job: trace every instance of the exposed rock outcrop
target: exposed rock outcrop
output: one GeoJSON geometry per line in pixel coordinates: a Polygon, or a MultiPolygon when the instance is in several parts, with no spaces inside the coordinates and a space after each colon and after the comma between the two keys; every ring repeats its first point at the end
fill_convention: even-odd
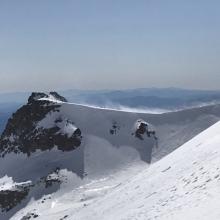
{"type": "Polygon", "coordinates": [[[135,128],[133,129],[135,129],[134,133],[135,137],[139,138],[140,140],[144,140],[144,135],[147,135],[147,137],[153,137],[156,141],[157,139],[155,130],[152,129],[148,123],[141,119],[140,119],[138,120],[137,120],[135,124],[135,128]]]}
{"type": "Polygon", "coordinates": [[[30,183],[25,183],[21,184],[16,184],[10,189],[0,190],[0,211],[3,212],[7,212],[10,210],[22,201],[28,195],[31,185],[30,183]]]}
{"type": "Polygon", "coordinates": [[[28,100],[28,103],[17,110],[8,121],[6,127],[1,136],[0,143],[0,155],[4,156],[8,153],[12,152],[17,153],[21,152],[29,155],[37,150],[48,150],[56,147],[60,150],[65,151],[72,150],[80,146],[82,137],[81,136],[81,130],[75,126],[73,122],[63,117],[62,113],[60,111],[60,102],[66,102],[66,99],[55,92],[51,92],[48,94],[34,92],[36,93],[32,93],[28,100]]]}

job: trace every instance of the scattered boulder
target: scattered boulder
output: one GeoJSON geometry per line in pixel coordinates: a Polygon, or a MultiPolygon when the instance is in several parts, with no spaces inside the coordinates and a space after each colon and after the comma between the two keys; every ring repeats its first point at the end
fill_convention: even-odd
{"type": "Polygon", "coordinates": [[[24,216],[23,216],[21,220],[25,220],[36,219],[38,216],[39,218],[39,215],[33,212],[29,212],[31,213],[28,213],[24,216]]]}

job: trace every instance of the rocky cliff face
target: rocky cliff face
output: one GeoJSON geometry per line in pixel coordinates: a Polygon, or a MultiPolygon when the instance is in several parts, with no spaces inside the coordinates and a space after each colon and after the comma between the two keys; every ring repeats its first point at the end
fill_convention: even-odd
{"type": "Polygon", "coordinates": [[[40,150],[42,151],[51,149],[56,147],[60,150],[65,151],[72,150],[80,146],[82,137],[81,134],[81,130],[75,126],[73,122],[63,116],[60,112],[60,103],[66,102],[66,99],[55,92],[50,92],[49,94],[41,93],[32,93],[28,100],[28,103],[16,111],[8,121],[6,127],[1,136],[0,147],[0,155],[3,157],[8,153],[12,152],[17,153],[21,152],[29,155],[33,152],[40,150]]]}

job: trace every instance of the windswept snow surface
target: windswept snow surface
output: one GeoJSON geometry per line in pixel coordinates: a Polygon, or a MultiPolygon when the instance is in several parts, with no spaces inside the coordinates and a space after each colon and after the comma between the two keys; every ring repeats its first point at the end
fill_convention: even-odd
{"type": "MultiPolygon", "coordinates": [[[[220,105],[207,106],[174,112],[170,112],[161,114],[153,114],[145,113],[127,112],[108,109],[94,108],[86,106],[67,103],[63,103],[60,111],[78,127],[82,130],[82,133],[96,136],[106,140],[114,146],[131,146],[135,148],[135,146],[145,146],[146,151],[141,153],[141,157],[147,154],[147,148],[145,143],[142,143],[131,136],[134,127],[137,120],[141,119],[149,124],[151,128],[156,130],[156,135],[158,138],[158,149],[154,148],[153,150],[152,161],[157,161],[171,152],[197,135],[220,120],[220,105]],[[111,135],[109,131],[115,123],[118,128],[115,135],[111,135]]],[[[146,145],[150,146],[150,143],[146,145]]]]}
{"type": "Polygon", "coordinates": [[[214,125],[191,140],[169,155],[149,167],[143,164],[138,163],[107,177],[94,180],[87,183],[85,181],[81,186],[74,189],[61,187],[60,191],[53,194],[50,199],[46,199],[43,204],[40,200],[31,202],[26,208],[20,211],[10,219],[18,220],[27,213],[33,212],[38,214],[38,220],[62,219],[93,220],[110,220],[114,219],[121,220],[149,220],[153,219],[166,220],[182,220],[186,219],[213,220],[220,220],[220,165],[219,161],[220,155],[220,121],[214,125]]]}
{"type": "MultiPolygon", "coordinates": [[[[150,183],[154,179],[161,183],[168,182],[173,178],[165,179],[161,177],[172,169],[167,165],[161,166],[161,170],[152,168],[148,171],[149,165],[145,162],[151,160],[151,151],[155,141],[154,137],[140,140],[133,135],[135,123],[140,119],[144,120],[155,129],[159,144],[159,148],[154,150],[152,160],[157,161],[174,150],[193,137],[216,122],[220,119],[220,106],[218,105],[161,114],[155,114],[137,113],[95,108],[63,102],[59,102],[60,106],[59,113],[63,120],[69,119],[74,125],[70,127],[60,126],[66,129],[60,131],[68,134],[75,130],[75,126],[82,131],[82,143],[80,147],[73,151],[67,152],[63,152],[56,149],[56,147],[49,151],[37,151],[29,156],[22,154],[16,154],[12,153],[0,159],[0,177],[4,177],[6,174],[10,177],[17,183],[30,181],[36,184],[40,178],[47,176],[54,168],[59,167],[66,175],[67,180],[61,185],[61,189],[52,195],[46,195],[57,190],[57,187],[51,190],[47,191],[48,189],[43,190],[41,186],[37,189],[37,193],[33,192],[19,206],[6,215],[4,213],[0,215],[0,220],[5,220],[17,211],[21,209],[12,219],[20,220],[24,216],[30,212],[38,212],[38,219],[75,219],[79,220],[88,219],[115,219],[114,215],[120,219],[124,219],[124,213],[129,213],[132,209],[132,201],[126,212],[124,204],[130,202],[121,199],[127,196],[134,195],[131,199],[135,200],[135,193],[139,193],[141,200],[145,201],[143,196],[148,196],[156,190],[156,186],[161,187],[155,182],[150,183]],[[138,181],[146,174],[143,186],[139,185],[138,181]],[[146,185],[147,189],[143,188],[143,191],[137,192],[138,188],[144,187],[146,185]],[[109,208],[115,210],[115,213],[110,212],[109,208]],[[83,180],[78,177],[84,175],[83,180]],[[133,189],[129,184],[134,184],[133,189]],[[155,169],[155,173],[151,170],[155,169]]],[[[44,127],[50,127],[54,125],[54,115],[49,115],[35,126],[44,127]]],[[[127,216],[125,219],[141,219],[142,215],[139,212],[140,217],[131,217],[127,216]]],[[[151,218],[150,212],[151,208],[150,203],[145,207],[149,212],[148,214],[151,218]]],[[[161,203],[157,201],[154,207],[160,207],[161,203]]],[[[144,205],[140,201],[140,206],[144,205]]],[[[145,213],[143,218],[146,219],[145,213]]]]}
{"type": "Polygon", "coordinates": [[[61,112],[67,118],[74,122],[74,124],[82,130],[82,133],[92,135],[103,138],[115,146],[121,146],[125,145],[129,146],[142,145],[141,142],[137,141],[131,136],[134,127],[137,120],[141,119],[149,124],[152,128],[156,130],[156,134],[159,139],[159,148],[153,154],[153,161],[157,161],[177,148],[220,120],[220,105],[216,105],[206,106],[184,110],[175,112],[171,112],[160,114],[142,113],[121,111],[91,107],[77,104],[63,103],[61,107],[61,112]],[[118,127],[116,135],[110,135],[109,130],[115,123],[118,127]]]}
{"type": "MultiPolygon", "coordinates": [[[[75,126],[81,129],[83,136],[92,135],[106,140],[114,146],[132,146],[143,145],[140,141],[136,141],[131,135],[136,122],[139,118],[147,122],[156,132],[158,139],[158,149],[154,149],[152,160],[157,161],[197,135],[220,120],[220,105],[213,105],[200,107],[178,111],[158,114],[146,113],[130,112],[86,106],[78,104],[62,102],[58,101],[61,106],[61,110],[58,114],[64,119],[69,119],[73,122],[75,126]],[[113,136],[109,132],[113,125],[117,126],[116,132],[113,136]]],[[[53,117],[57,116],[56,113],[52,115],[48,114],[47,117],[40,122],[38,126],[47,127],[54,126],[54,122],[53,117]]],[[[56,103],[58,102],[50,97],[42,99],[56,103]]],[[[66,127],[66,130],[70,131],[74,131],[74,127],[66,127]]]]}

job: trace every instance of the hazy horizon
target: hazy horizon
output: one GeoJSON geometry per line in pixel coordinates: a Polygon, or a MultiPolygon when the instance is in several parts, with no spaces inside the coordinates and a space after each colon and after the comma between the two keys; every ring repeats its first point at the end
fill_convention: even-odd
{"type": "Polygon", "coordinates": [[[142,87],[138,88],[134,87],[135,88],[113,89],[99,89],[101,88],[93,89],[76,89],[72,88],[60,89],[46,89],[48,90],[42,89],[25,90],[9,91],[0,91],[1,96],[2,95],[7,94],[26,93],[39,92],[43,92],[48,93],[52,91],[61,92],[75,91],[82,92],[112,92],[123,91],[142,90],[170,90],[189,91],[213,92],[220,92],[220,89],[194,89],[179,87],[142,87]]]}
{"type": "Polygon", "coordinates": [[[0,92],[33,91],[76,89],[88,90],[101,89],[123,89],[153,87],[163,88],[170,87],[179,87],[189,89],[198,89],[215,90],[220,88],[220,64],[219,60],[220,54],[220,15],[219,10],[220,2],[216,0],[207,1],[203,0],[197,1],[176,1],[172,0],[164,1],[143,0],[137,1],[128,0],[114,1],[103,1],[99,0],[89,1],[70,0],[70,1],[45,0],[33,1],[24,0],[20,1],[0,1],[0,92]]]}

